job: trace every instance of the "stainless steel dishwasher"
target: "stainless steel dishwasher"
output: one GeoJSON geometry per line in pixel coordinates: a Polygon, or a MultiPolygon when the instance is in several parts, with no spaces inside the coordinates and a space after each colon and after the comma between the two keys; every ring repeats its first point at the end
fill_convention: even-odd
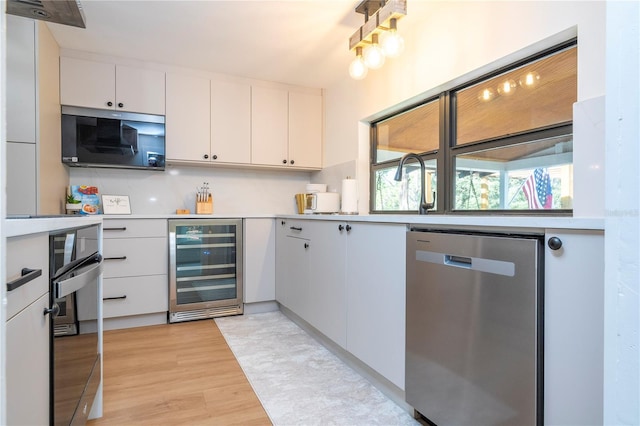
{"type": "Polygon", "coordinates": [[[406,401],[422,416],[437,425],[542,425],[543,329],[542,236],[489,234],[413,229],[407,233],[406,344],[406,376],[405,389],[406,401]]]}

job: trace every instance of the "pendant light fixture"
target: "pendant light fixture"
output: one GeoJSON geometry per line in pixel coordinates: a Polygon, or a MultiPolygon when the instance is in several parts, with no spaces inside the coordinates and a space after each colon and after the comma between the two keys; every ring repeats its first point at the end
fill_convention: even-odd
{"type": "Polygon", "coordinates": [[[399,56],[403,52],[404,48],[404,41],[402,37],[397,33],[397,18],[390,18],[390,27],[388,32],[384,34],[382,45],[383,50],[386,57],[394,58],[399,56]]]}
{"type": "Polygon", "coordinates": [[[385,60],[385,55],[382,48],[379,44],[378,39],[378,34],[373,33],[372,38],[371,45],[365,48],[363,58],[366,66],[371,69],[377,69],[381,68],[384,64],[385,60]]]}
{"type": "Polygon", "coordinates": [[[349,70],[351,76],[355,79],[363,79],[366,75],[366,69],[378,69],[382,67],[385,61],[385,57],[397,57],[404,50],[404,41],[397,32],[397,20],[406,15],[406,0],[364,0],[356,7],[355,12],[365,15],[365,23],[350,37],[349,48],[356,51],[356,57],[350,65],[349,70]],[[365,70],[361,68],[364,64],[365,70]]]}
{"type": "Polygon", "coordinates": [[[368,73],[368,69],[364,61],[362,54],[362,46],[357,46],[356,49],[356,57],[351,63],[349,67],[349,73],[352,78],[358,80],[364,79],[368,73]]]}

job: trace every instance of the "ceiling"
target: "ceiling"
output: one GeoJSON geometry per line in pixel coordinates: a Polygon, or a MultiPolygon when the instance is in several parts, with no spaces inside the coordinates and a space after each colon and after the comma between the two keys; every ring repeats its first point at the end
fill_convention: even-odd
{"type": "Polygon", "coordinates": [[[197,69],[258,79],[320,88],[330,86],[334,81],[348,77],[348,65],[354,56],[348,49],[348,39],[364,21],[364,16],[353,11],[358,2],[347,0],[210,0],[206,1],[108,0],[81,0],[86,19],[86,29],[54,24],[48,25],[60,47],[197,69]]]}

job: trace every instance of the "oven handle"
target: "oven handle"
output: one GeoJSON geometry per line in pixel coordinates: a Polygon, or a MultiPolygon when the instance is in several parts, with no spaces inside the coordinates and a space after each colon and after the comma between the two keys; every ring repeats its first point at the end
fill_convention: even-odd
{"type": "Polygon", "coordinates": [[[63,266],[57,271],[53,277],[54,280],[57,280],[62,277],[69,274],[72,271],[79,268],[79,267],[87,265],[93,263],[97,260],[101,260],[102,256],[98,253],[95,253],[94,255],[80,259],[74,260],[67,264],[63,266]]]}
{"type": "Polygon", "coordinates": [[[65,279],[55,280],[53,282],[53,286],[55,290],[55,298],[61,298],[70,294],[95,281],[99,277],[102,272],[103,264],[101,255],[97,254],[90,259],[90,261],[85,263],[80,267],[71,271],[65,275],[73,274],[73,276],[65,279]]]}

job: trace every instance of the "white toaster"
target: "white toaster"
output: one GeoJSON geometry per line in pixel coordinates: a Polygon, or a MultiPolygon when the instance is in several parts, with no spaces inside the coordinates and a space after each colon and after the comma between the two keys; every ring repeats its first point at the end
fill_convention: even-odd
{"type": "Polygon", "coordinates": [[[306,201],[306,206],[304,212],[305,214],[336,213],[340,212],[340,194],[332,192],[319,192],[317,193],[307,194],[306,201]]]}

